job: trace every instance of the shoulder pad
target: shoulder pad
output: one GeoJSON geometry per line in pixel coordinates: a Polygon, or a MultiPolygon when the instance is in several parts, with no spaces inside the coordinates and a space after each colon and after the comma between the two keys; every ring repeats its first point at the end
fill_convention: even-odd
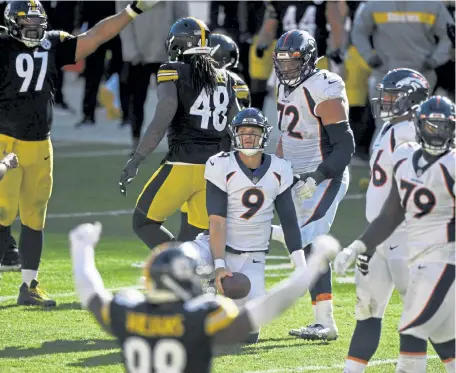
{"type": "Polygon", "coordinates": [[[415,142],[406,142],[402,144],[398,146],[397,146],[392,154],[393,163],[395,164],[400,160],[408,157],[420,148],[420,145],[415,142]]]}
{"type": "Polygon", "coordinates": [[[145,301],[145,296],[140,292],[134,289],[126,289],[119,291],[115,296],[113,301],[117,304],[128,308],[132,308],[145,301]]]}
{"type": "Polygon", "coordinates": [[[216,298],[218,297],[214,294],[208,293],[201,295],[190,300],[184,303],[184,308],[186,311],[193,312],[204,310],[211,311],[215,309],[217,303],[216,298]]]}
{"type": "Polygon", "coordinates": [[[206,164],[204,177],[208,181],[215,185],[223,191],[227,191],[227,178],[226,174],[229,161],[231,153],[221,152],[209,158],[206,164]]]}
{"type": "Polygon", "coordinates": [[[208,336],[213,335],[219,331],[224,329],[228,327],[236,318],[239,314],[239,309],[232,299],[227,298],[222,296],[216,295],[215,300],[211,305],[211,310],[208,314],[205,321],[205,331],[208,336]]]}
{"type": "Polygon", "coordinates": [[[322,102],[327,100],[340,98],[345,100],[347,99],[346,95],[345,84],[341,77],[334,73],[327,70],[319,70],[312,78],[309,82],[308,88],[314,100],[316,105],[322,102]]]}
{"type": "Polygon", "coordinates": [[[158,71],[157,76],[157,83],[165,82],[170,81],[177,81],[179,78],[179,74],[177,62],[169,62],[161,65],[158,71]]]}
{"type": "Polygon", "coordinates": [[[291,162],[283,158],[278,157],[274,154],[271,154],[272,162],[276,163],[279,166],[276,168],[280,169],[280,173],[278,175],[274,172],[275,175],[279,182],[280,187],[279,194],[280,194],[292,185],[294,181],[293,171],[291,162]]]}
{"type": "Polygon", "coordinates": [[[235,92],[238,99],[248,99],[249,95],[249,89],[244,80],[239,77],[238,75],[233,72],[229,71],[227,71],[229,75],[233,78],[234,82],[233,88],[235,92]]]}

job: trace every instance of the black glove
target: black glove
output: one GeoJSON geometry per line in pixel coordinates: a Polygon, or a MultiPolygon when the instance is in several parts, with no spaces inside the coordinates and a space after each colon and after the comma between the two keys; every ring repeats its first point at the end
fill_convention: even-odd
{"type": "Polygon", "coordinates": [[[336,49],[332,51],[330,51],[327,55],[327,57],[333,61],[338,65],[342,64],[344,61],[344,54],[340,49],[336,49]]]}
{"type": "Polygon", "coordinates": [[[452,43],[453,48],[455,48],[455,24],[447,24],[447,34],[452,43]]]}
{"type": "Polygon", "coordinates": [[[258,44],[256,48],[256,55],[258,58],[262,58],[264,54],[264,53],[268,48],[270,46],[263,44],[258,44]]]}
{"type": "Polygon", "coordinates": [[[375,69],[383,65],[383,62],[378,55],[374,54],[369,58],[367,62],[370,68],[375,69]]]}
{"type": "Polygon", "coordinates": [[[130,160],[128,160],[121,174],[119,183],[121,195],[126,196],[127,192],[125,187],[137,176],[139,167],[144,158],[136,153],[130,160]]]}
{"type": "Polygon", "coordinates": [[[361,254],[357,256],[356,265],[361,274],[365,276],[368,274],[369,270],[369,262],[371,259],[371,255],[361,254]]]}
{"type": "Polygon", "coordinates": [[[314,179],[317,185],[318,185],[326,179],[322,172],[318,170],[315,170],[317,171],[304,173],[299,175],[299,179],[305,182],[306,182],[307,178],[310,177],[314,179]]]}

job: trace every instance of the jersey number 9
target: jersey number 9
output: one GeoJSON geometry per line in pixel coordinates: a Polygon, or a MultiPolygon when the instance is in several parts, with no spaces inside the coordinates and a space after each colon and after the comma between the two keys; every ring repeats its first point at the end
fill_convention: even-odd
{"type": "Polygon", "coordinates": [[[225,129],[227,122],[227,110],[229,102],[229,95],[226,86],[217,86],[217,88],[212,95],[207,95],[205,88],[201,92],[190,109],[190,114],[201,116],[201,129],[214,129],[220,132],[225,129]]]}
{"type": "Polygon", "coordinates": [[[181,373],[185,370],[187,362],[187,356],[185,347],[179,341],[172,339],[164,339],[160,340],[152,347],[145,339],[138,337],[128,337],[123,344],[123,351],[125,359],[125,364],[129,373],[148,373],[152,372],[152,366],[155,373],[181,373]]]}
{"type": "Polygon", "coordinates": [[[262,206],[265,198],[263,192],[259,189],[253,188],[246,190],[242,196],[242,204],[249,209],[245,213],[241,215],[241,218],[248,220],[258,212],[262,206]]]}

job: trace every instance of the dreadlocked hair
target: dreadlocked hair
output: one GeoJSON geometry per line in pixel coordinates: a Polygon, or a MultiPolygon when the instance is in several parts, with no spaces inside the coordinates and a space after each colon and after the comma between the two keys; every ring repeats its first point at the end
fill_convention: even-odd
{"type": "Polygon", "coordinates": [[[191,55],[188,61],[190,65],[190,76],[192,83],[193,87],[199,92],[204,89],[208,95],[212,95],[215,91],[217,86],[217,78],[216,61],[214,60],[208,55],[194,54],[196,55],[191,55]]]}

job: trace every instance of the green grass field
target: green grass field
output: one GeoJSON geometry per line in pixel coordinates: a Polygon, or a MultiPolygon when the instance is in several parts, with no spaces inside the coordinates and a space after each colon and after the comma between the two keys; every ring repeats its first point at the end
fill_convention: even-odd
{"type": "MultiPolygon", "coordinates": [[[[117,182],[122,168],[127,158],[123,155],[112,154],[127,149],[105,145],[87,145],[56,144],[55,157],[55,176],[53,196],[49,206],[44,249],[39,279],[43,288],[55,296],[59,306],[50,311],[34,308],[16,307],[15,301],[21,281],[20,273],[4,273],[0,283],[0,372],[62,373],[71,372],[123,372],[119,351],[113,340],[97,326],[88,312],[82,310],[75,295],[67,239],[68,231],[79,223],[98,220],[103,223],[103,235],[97,251],[97,265],[108,289],[136,285],[141,272],[131,264],[145,258],[149,251],[134,235],[131,228],[131,213],[137,196],[144,183],[158,165],[162,155],[154,155],[140,170],[140,174],[129,188],[127,199],[120,196],[117,182]]],[[[288,329],[313,322],[310,298],[306,296],[280,318],[262,330],[260,343],[254,346],[236,348],[230,356],[225,349],[215,360],[213,371],[217,373],[233,373],[328,372],[341,372],[354,326],[353,311],[356,298],[353,284],[340,284],[334,278],[335,314],[340,336],[337,341],[329,343],[305,342],[288,336],[288,329]]],[[[398,353],[398,338],[396,327],[401,310],[399,298],[395,293],[386,315],[380,347],[367,371],[381,373],[394,372],[394,361],[398,353]]],[[[350,198],[341,204],[332,233],[344,244],[349,243],[365,227],[363,198],[350,198]]],[[[358,179],[367,172],[361,168],[353,168],[350,195],[359,194],[358,179]]],[[[267,283],[269,287],[288,274],[287,269],[267,271],[267,283]]],[[[430,358],[427,371],[434,373],[445,371],[438,359],[430,358]]],[[[164,224],[173,232],[177,233],[180,217],[176,214],[164,224]]],[[[271,254],[285,256],[286,251],[274,245],[271,254]]],[[[269,265],[284,263],[289,260],[268,260],[269,265]]],[[[430,346],[429,355],[436,355],[430,346]]],[[[15,235],[19,226],[15,223],[15,235]]]]}

